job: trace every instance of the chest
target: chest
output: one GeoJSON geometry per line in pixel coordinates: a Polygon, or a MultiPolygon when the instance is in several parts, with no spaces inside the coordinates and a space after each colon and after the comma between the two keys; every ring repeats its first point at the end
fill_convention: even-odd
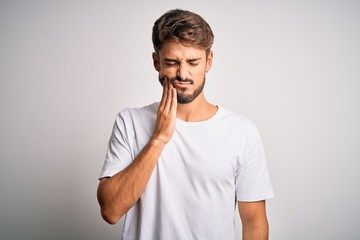
{"type": "Polygon", "coordinates": [[[188,182],[193,185],[198,184],[205,186],[212,185],[214,186],[223,185],[233,186],[236,172],[239,155],[239,151],[230,136],[222,132],[209,129],[195,128],[190,131],[186,131],[176,130],[173,137],[164,150],[158,162],[159,167],[158,170],[167,175],[172,181],[176,182],[180,181],[184,182],[188,182]]]}

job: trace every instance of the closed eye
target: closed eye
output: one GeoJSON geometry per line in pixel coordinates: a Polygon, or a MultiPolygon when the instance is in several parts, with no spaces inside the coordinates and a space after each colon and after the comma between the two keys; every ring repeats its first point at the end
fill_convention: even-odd
{"type": "Polygon", "coordinates": [[[170,62],[165,62],[166,66],[175,66],[179,63],[170,62]]]}
{"type": "MultiPolygon", "coordinates": [[[[178,60],[167,58],[165,58],[164,61],[166,66],[169,67],[177,66],[177,65],[181,64],[178,60]]],[[[200,58],[195,58],[197,59],[191,59],[187,60],[187,63],[191,66],[195,66],[199,65],[200,61],[200,58]]]]}
{"type": "Polygon", "coordinates": [[[180,63],[176,60],[172,59],[164,59],[165,63],[166,66],[170,66],[169,67],[178,65],[180,63]]]}
{"type": "Polygon", "coordinates": [[[188,62],[191,66],[197,66],[200,62],[200,58],[195,58],[197,59],[189,59],[188,62]]]}
{"type": "Polygon", "coordinates": [[[200,63],[198,62],[190,62],[188,63],[192,66],[196,66],[200,63]]]}

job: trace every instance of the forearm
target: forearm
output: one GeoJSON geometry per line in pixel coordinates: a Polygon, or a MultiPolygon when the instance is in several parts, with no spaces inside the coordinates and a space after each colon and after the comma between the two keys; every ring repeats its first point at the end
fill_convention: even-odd
{"type": "Polygon", "coordinates": [[[165,145],[159,141],[151,140],[127,168],[113,176],[100,182],[98,189],[98,200],[100,205],[103,218],[108,222],[112,224],[116,223],[136,202],[144,191],[153,171],[154,168],[165,145]]]}

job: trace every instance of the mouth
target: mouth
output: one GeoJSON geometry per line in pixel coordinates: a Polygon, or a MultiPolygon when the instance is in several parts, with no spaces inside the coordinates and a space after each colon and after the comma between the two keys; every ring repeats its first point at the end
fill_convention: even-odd
{"type": "Polygon", "coordinates": [[[183,81],[175,80],[171,82],[174,84],[172,85],[177,86],[182,88],[187,87],[191,85],[191,82],[189,81],[183,81]]]}

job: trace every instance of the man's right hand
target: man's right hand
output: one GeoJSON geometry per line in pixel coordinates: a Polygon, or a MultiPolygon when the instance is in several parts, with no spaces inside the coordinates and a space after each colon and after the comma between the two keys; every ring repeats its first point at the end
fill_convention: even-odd
{"type": "Polygon", "coordinates": [[[151,141],[158,142],[158,143],[167,144],[170,140],[172,136],[175,129],[176,120],[177,100],[177,95],[176,88],[174,88],[172,84],[168,78],[164,76],[163,85],[163,93],[161,101],[158,109],[155,130],[151,139],[151,141]]]}
{"type": "Polygon", "coordinates": [[[153,135],[149,142],[136,157],[128,167],[113,176],[100,179],[98,190],[98,199],[101,209],[101,213],[103,217],[108,223],[115,224],[138,200],[144,191],[165,144],[168,143],[172,136],[175,128],[177,103],[177,94],[176,90],[168,79],[164,77],[163,86],[163,93],[157,114],[156,127],[153,135]]]}

